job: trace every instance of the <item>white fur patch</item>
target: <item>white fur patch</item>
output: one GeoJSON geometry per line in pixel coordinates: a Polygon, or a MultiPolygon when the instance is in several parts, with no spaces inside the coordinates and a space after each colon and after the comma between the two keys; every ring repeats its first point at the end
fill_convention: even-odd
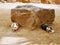
{"type": "Polygon", "coordinates": [[[48,30],[51,30],[50,27],[45,28],[48,30]]]}
{"type": "Polygon", "coordinates": [[[51,30],[52,33],[54,33],[54,30],[51,30]]]}
{"type": "Polygon", "coordinates": [[[12,23],[11,27],[13,31],[17,30],[19,27],[17,23],[12,23]]]}

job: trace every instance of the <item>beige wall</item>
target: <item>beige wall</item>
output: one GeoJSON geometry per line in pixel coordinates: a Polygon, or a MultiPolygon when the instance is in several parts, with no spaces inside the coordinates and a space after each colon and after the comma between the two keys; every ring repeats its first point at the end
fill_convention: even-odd
{"type": "Polygon", "coordinates": [[[7,2],[12,2],[12,0],[7,0],[7,2]]]}
{"type": "Polygon", "coordinates": [[[41,3],[41,0],[30,0],[30,2],[37,3],[41,3]]]}
{"type": "Polygon", "coordinates": [[[16,0],[7,0],[7,2],[16,2],[16,0]]]}
{"type": "Polygon", "coordinates": [[[46,0],[41,0],[41,3],[46,3],[46,0]]]}
{"type": "MultiPolygon", "coordinates": [[[[23,2],[28,3],[26,2],[30,3],[28,2],[37,3],[43,3],[54,4],[60,4],[60,0],[7,0],[7,2],[23,2]]],[[[1,1],[2,0],[0,0],[0,1],[1,1]]]]}
{"type": "Polygon", "coordinates": [[[26,3],[30,2],[30,0],[15,0],[18,2],[25,2],[23,3],[27,2],[26,3]]]}
{"type": "Polygon", "coordinates": [[[56,5],[57,4],[60,4],[60,0],[55,0],[56,5]]]}

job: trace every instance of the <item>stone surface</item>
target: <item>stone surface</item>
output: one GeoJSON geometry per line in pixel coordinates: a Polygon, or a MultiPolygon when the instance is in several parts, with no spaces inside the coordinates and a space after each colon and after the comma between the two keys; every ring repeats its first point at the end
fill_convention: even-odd
{"type": "Polygon", "coordinates": [[[52,9],[47,9],[36,7],[32,5],[24,5],[22,6],[18,6],[15,8],[11,10],[11,18],[12,22],[15,22],[21,25],[22,26],[29,27],[29,28],[33,27],[37,27],[38,25],[47,24],[52,24],[54,20],[55,16],[55,11],[52,9]]]}
{"type": "Polygon", "coordinates": [[[55,11],[52,9],[42,9],[38,11],[37,14],[38,17],[40,22],[39,24],[41,25],[42,24],[50,24],[48,25],[52,24],[55,18],[55,11]]]}

